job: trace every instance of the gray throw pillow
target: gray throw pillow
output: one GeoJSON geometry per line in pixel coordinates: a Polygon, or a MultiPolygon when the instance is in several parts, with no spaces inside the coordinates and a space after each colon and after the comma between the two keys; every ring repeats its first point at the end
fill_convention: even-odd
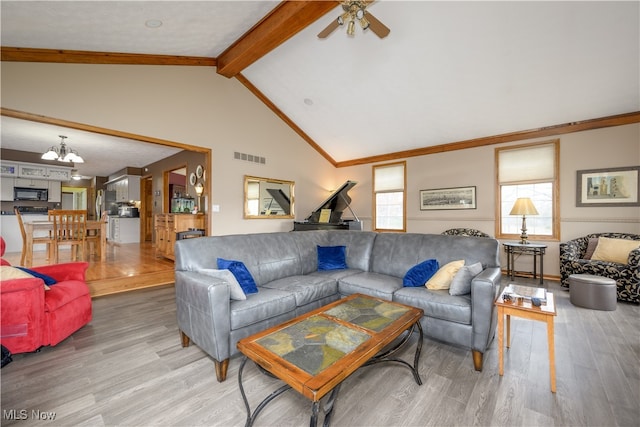
{"type": "Polygon", "coordinates": [[[482,264],[479,262],[468,266],[464,266],[457,272],[452,281],[449,290],[450,295],[465,295],[471,293],[471,283],[472,279],[482,271],[482,264]]]}
{"type": "Polygon", "coordinates": [[[226,269],[221,270],[217,269],[203,269],[196,271],[199,273],[214,277],[225,281],[229,283],[230,289],[230,298],[233,300],[246,300],[246,296],[242,288],[233,274],[230,270],[226,269]]]}

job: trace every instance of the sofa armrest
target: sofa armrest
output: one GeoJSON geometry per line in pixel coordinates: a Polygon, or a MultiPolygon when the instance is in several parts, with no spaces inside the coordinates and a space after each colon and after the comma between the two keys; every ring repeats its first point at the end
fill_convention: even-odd
{"type": "Polygon", "coordinates": [[[33,270],[54,278],[58,282],[70,280],[75,280],[85,282],[85,274],[89,264],[86,262],[72,262],[68,263],[46,265],[30,268],[33,270]]]}
{"type": "Polygon", "coordinates": [[[584,237],[583,238],[579,238],[562,243],[561,242],[559,246],[560,256],[560,263],[564,262],[568,262],[580,259],[584,256],[588,242],[588,238],[584,237]]]}
{"type": "Polygon", "coordinates": [[[230,288],[229,283],[221,279],[191,271],[175,271],[175,285],[178,327],[184,333],[199,347],[217,361],[222,361],[230,357],[231,352],[230,345],[230,288]]]}
{"type": "Polygon", "coordinates": [[[5,280],[0,281],[0,341],[13,353],[20,353],[34,351],[44,344],[43,332],[44,326],[44,280],[35,278],[25,278],[5,280]]]}
{"type": "Polygon", "coordinates": [[[495,306],[495,301],[498,295],[501,283],[501,271],[499,267],[493,267],[484,270],[472,280],[471,287],[472,320],[473,336],[472,349],[484,352],[490,343],[493,337],[497,320],[495,306]]]}
{"type": "Polygon", "coordinates": [[[628,263],[629,267],[633,270],[635,269],[636,270],[640,269],[640,248],[636,248],[638,249],[633,249],[629,254],[628,263]]]}

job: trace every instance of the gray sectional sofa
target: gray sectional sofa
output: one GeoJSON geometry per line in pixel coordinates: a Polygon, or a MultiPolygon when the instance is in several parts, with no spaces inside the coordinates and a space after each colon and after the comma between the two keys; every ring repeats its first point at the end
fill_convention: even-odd
{"type": "Polygon", "coordinates": [[[472,350],[475,369],[482,370],[482,356],[493,338],[497,319],[494,303],[500,287],[499,243],[495,239],[444,235],[321,230],[238,235],[216,236],[177,241],[175,248],[175,283],[178,324],[184,347],[192,341],[214,359],[218,381],[225,381],[230,357],[237,353],[236,343],[241,339],[353,293],[360,293],[395,301],[424,309],[421,325],[426,336],[472,350]],[[403,278],[409,269],[427,259],[436,259],[441,267],[451,261],[464,259],[466,265],[481,262],[482,272],[472,279],[470,294],[451,296],[448,290],[430,290],[425,287],[403,287],[403,278]],[[232,300],[230,284],[223,279],[204,274],[203,269],[217,269],[217,258],[242,261],[257,284],[258,292],[247,295],[246,300],[232,300]],[[318,247],[345,246],[347,269],[318,271],[318,247]]]}

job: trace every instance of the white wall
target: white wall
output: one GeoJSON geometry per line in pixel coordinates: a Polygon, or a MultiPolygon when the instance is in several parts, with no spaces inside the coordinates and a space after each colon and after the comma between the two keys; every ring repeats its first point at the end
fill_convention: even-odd
{"type": "MultiPolygon", "coordinates": [[[[302,219],[343,182],[350,178],[360,183],[350,191],[354,211],[365,222],[365,229],[371,229],[371,195],[372,165],[365,165],[335,169],[237,81],[218,76],[213,68],[204,67],[92,65],[21,63],[2,62],[2,106],[30,113],[205,147],[212,148],[212,170],[207,172],[212,184],[212,197],[208,204],[220,204],[221,212],[211,215],[211,234],[224,234],[291,230],[291,221],[272,219],[243,220],[243,174],[295,181],[295,207],[297,220],[302,219]],[[234,150],[267,157],[265,166],[232,160],[234,150]]],[[[468,226],[495,235],[495,176],[494,145],[406,159],[408,175],[407,232],[439,233],[448,228],[468,226]],[[477,186],[477,209],[460,211],[419,211],[419,190],[470,185],[477,186]]],[[[640,165],[640,124],[560,135],[560,208],[562,241],[594,232],[613,231],[640,233],[640,207],[615,207],[579,208],[575,206],[576,170],[640,165]]],[[[545,273],[558,276],[558,242],[548,242],[549,246],[545,260],[545,273]]],[[[517,269],[526,270],[531,257],[524,257],[517,269]]],[[[505,146],[536,140],[500,145],[505,146]]]]}
{"type": "MultiPolygon", "coordinates": [[[[440,233],[448,228],[467,227],[481,230],[495,236],[495,147],[560,139],[560,220],[561,242],[591,233],[600,232],[624,232],[640,234],[640,207],[576,207],[576,171],[581,170],[640,165],[640,123],[581,132],[558,136],[435,154],[407,159],[407,231],[421,233],[440,233]],[[419,190],[459,186],[476,186],[477,209],[465,210],[419,211],[419,190]]],[[[365,219],[365,228],[371,230],[372,164],[339,169],[338,173],[342,178],[355,180],[360,183],[350,192],[354,201],[352,205],[357,214],[365,219]]],[[[559,242],[550,240],[545,257],[545,275],[559,276],[559,242]]],[[[524,256],[517,261],[516,270],[532,271],[532,257],[524,256]]],[[[502,265],[506,267],[506,258],[502,252],[502,265]]]]}
{"type": "Polygon", "coordinates": [[[292,229],[292,220],[243,220],[243,174],[295,181],[296,202],[295,209],[298,219],[304,218],[324,196],[320,186],[334,186],[335,169],[250,92],[236,80],[219,76],[212,67],[58,64],[1,62],[2,107],[150,137],[212,148],[212,167],[208,173],[211,184],[211,198],[207,203],[220,205],[220,212],[211,214],[211,234],[247,233],[261,231],[287,231],[292,229]],[[267,159],[266,166],[232,159],[234,151],[259,155],[267,159]]]}

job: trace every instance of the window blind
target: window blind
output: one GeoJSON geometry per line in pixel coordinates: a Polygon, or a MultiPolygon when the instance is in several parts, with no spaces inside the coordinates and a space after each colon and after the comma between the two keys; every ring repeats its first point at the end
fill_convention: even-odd
{"type": "Polygon", "coordinates": [[[374,168],[374,192],[395,191],[404,191],[404,164],[396,164],[398,165],[383,166],[374,168]]]}
{"type": "Polygon", "coordinates": [[[535,146],[501,150],[498,155],[499,173],[499,180],[500,184],[528,181],[553,180],[555,177],[555,144],[546,144],[535,146]]]}

